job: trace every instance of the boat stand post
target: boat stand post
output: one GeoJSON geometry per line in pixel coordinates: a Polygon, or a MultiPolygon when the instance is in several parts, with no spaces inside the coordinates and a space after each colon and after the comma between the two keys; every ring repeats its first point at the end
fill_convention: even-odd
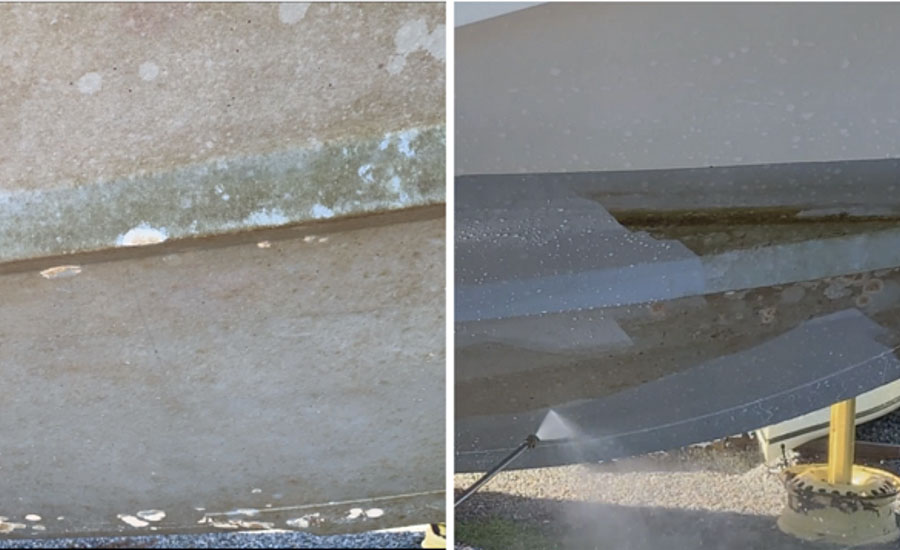
{"type": "Polygon", "coordinates": [[[834,404],[830,408],[829,442],[828,453],[828,482],[832,485],[844,485],[851,484],[854,457],[855,435],[855,399],[850,399],[834,404]]]}

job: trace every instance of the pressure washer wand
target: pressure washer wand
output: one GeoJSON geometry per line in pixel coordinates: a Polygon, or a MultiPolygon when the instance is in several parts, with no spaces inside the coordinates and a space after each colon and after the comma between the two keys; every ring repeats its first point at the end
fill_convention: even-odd
{"type": "Polygon", "coordinates": [[[459,505],[466,500],[473,494],[527,450],[536,447],[540,439],[533,434],[528,436],[524,442],[505,458],[496,466],[487,472],[462,494],[455,502],[454,507],[459,505]]]}

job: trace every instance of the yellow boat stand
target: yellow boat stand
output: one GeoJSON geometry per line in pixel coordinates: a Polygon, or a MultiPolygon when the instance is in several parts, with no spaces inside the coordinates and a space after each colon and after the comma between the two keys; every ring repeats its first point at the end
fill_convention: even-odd
{"type": "Polygon", "coordinates": [[[446,549],[446,523],[440,523],[438,524],[430,524],[427,529],[421,548],[426,549],[446,549]]]}
{"type": "Polygon", "coordinates": [[[828,464],[806,464],[787,468],[783,474],[787,492],[787,503],[778,520],[778,526],[783,532],[805,540],[826,542],[850,546],[891,542],[900,538],[900,530],[894,510],[894,503],[900,489],[900,478],[882,470],[854,465],[855,429],[855,398],[831,405],[828,456],[828,464]]]}

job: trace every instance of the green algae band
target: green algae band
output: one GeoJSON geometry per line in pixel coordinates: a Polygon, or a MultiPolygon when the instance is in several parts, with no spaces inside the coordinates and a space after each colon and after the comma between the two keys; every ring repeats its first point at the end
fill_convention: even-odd
{"type": "Polygon", "coordinates": [[[222,158],[165,172],[136,174],[118,179],[70,188],[37,191],[21,191],[0,197],[0,262],[96,250],[119,246],[139,246],[173,239],[206,236],[316,220],[371,214],[444,202],[444,126],[405,129],[369,138],[330,142],[306,148],[235,158],[222,158]]]}

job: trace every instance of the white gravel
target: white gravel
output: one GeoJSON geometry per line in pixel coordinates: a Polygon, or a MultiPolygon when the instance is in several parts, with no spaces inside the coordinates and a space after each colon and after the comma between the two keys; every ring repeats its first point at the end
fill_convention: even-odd
{"type": "MultiPolygon", "coordinates": [[[[880,418],[864,424],[857,427],[857,440],[883,443],[896,444],[900,443],[900,409],[880,418]]],[[[876,466],[882,468],[892,471],[897,474],[900,474],[900,460],[885,460],[876,466]]]]}
{"type": "MultiPolygon", "coordinates": [[[[775,521],[784,504],[785,494],[778,469],[765,466],[755,447],[728,447],[693,447],[597,465],[582,465],[503,472],[456,510],[457,525],[493,517],[535,526],[561,550],[657,550],[665,547],[674,550],[816,550],[835,547],[801,541],[780,532],[775,521]]],[[[894,442],[900,441],[900,412],[878,425],[861,428],[867,439],[894,442]],[[876,430],[878,438],[866,431],[876,430]]],[[[479,478],[478,474],[456,474],[455,479],[457,494],[479,478]]],[[[897,545],[866,547],[881,550],[896,550],[897,545]]],[[[460,544],[479,542],[459,540],[460,544]]],[[[507,550],[486,547],[482,550],[507,550]]]]}
{"type": "MultiPolygon", "coordinates": [[[[715,452],[701,448],[689,448],[671,453],[662,453],[629,459],[606,465],[581,465],[502,472],[481,490],[525,498],[613,504],[621,506],[710,511],[769,516],[778,516],[783,505],[784,492],[777,472],[758,462],[755,453],[719,451],[715,452]]],[[[478,474],[460,474],[454,477],[456,488],[465,489],[478,478],[478,474]]]]}

